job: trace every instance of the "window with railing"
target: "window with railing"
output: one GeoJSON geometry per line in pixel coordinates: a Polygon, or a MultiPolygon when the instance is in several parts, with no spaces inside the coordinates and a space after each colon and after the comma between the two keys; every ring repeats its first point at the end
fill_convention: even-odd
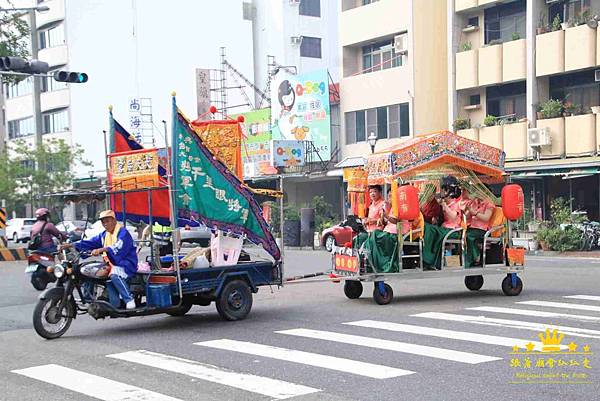
{"type": "Polygon", "coordinates": [[[15,84],[3,84],[4,90],[4,96],[8,99],[31,94],[33,90],[33,84],[32,77],[28,77],[15,84]]]}
{"type": "Polygon", "coordinates": [[[565,104],[570,105],[575,113],[589,112],[591,107],[600,105],[600,86],[595,81],[594,70],[550,77],[550,98],[562,100],[565,104]]]}
{"type": "Polygon", "coordinates": [[[39,49],[43,49],[61,45],[65,43],[64,26],[62,23],[60,24],[38,32],[39,38],[39,49]]]}
{"type": "Polygon", "coordinates": [[[69,117],[67,109],[62,110],[49,113],[45,113],[42,115],[43,127],[43,132],[44,134],[65,132],[69,130],[69,117]]]}
{"type": "Polygon", "coordinates": [[[410,135],[409,110],[409,103],[403,103],[364,110],[353,111],[345,113],[346,144],[365,142],[367,138],[372,132],[376,134],[378,139],[382,139],[406,137],[410,135]]]}
{"type": "Polygon", "coordinates": [[[526,107],[526,84],[524,81],[515,83],[491,87],[486,88],[486,114],[511,120],[518,119],[525,117],[527,112],[526,107]]]}
{"type": "Polygon", "coordinates": [[[7,130],[9,139],[15,139],[24,137],[35,134],[35,125],[33,117],[28,117],[22,119],[12,120],[7,122],[7,130]]]}
{"type": "Polygon", "coordinates": [[[394,49],[394,39],[391,39],[362,47],[362,72],[367,73],[402,66],[404,63],[404,56],[396,53],[394,49]]]}
{"type": "Polygon", "coordinates": [[[486,9],[484,13],[484,20],[485,44],[490,44],[490,42],[507,42],[519,38],[526,38],[526,0],[520,0],[486,9]]]}
{"type": "Polygon", "coordinates": [[[305,16],[320,17],[321,13],[320,12],[320,0],[301,0],[299,7],[299,14],[305,16]]]}

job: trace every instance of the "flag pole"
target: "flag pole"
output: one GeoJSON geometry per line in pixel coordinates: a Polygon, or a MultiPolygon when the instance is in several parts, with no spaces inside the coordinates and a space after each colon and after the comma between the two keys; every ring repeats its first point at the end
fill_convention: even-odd
{"type": "MultiPolygon", "coordinates": [[[[170,213],[172,234],[173,250],[173,260],[177,278],[179,297],[179,301],[176,307],[180,307],[183,302],[183,298],[179,258],[179,236],[177,216],[177,207],[176,202],[175,187],[177,159],[177,153],[174,148],[176,144],[176,131],[175,129],[177,116],[176,97],[175,91],[172,91],[172,97],[173,111],[172,120],[172,152],[173,162],[168,170],[168,186],[170,197],[170,213]]],[[[168,134],[165,127],[165,145],[167,149],[167,159],[169,146],[168,134]]]]}
{"type": "MultiPolygon", "coordinates": [[[[106,182],[107,188],[108,190],[109,180],[109,167],[108,154],[107,135],[107,131],[103,129],[104,143],[105,158],[106,178],[106,182]]],[[[110,209],[110,200],[108,196],[105,200],[106,205],[105,209],[110,209]]]]}

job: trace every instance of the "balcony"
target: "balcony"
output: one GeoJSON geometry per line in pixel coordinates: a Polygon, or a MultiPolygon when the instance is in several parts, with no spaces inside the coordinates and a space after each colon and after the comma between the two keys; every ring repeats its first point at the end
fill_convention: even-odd
{"type": "Polygon", "coordinates": [[[45,92],[41,93],[40,99],[41,107],[42,112],[68,107],[70,104],[70,92],[68,88],[64,88],[66,89],[62,89],[49,92],[45,92]]]}
{"type": "Polygon", "coordinates": [[[518,160],[526,160],[529,154],[529,150],[527,140],[527,129],[528,125],[526,121],[519,123],[507,124],[503,126],[503,148],[505,152],[507,161],[518,160]]]}
{"type": "Polygon", "coordinates": [[[459,130],[455,133],[458,135],[465,138],[476,141],[479,141],[479,130],[476,128],[470,128],[468,129],[459,130]]]}
{"type": "Polygon", "coordinates": [[[493,46],[489,46],[478,49],[478,59],[479,63],[478,74],[478,82],[479,86],[491,85],[494,84],[501,83],[503,79],[503,65],[502,61],[503,45],[495,45],[493,46]]]}
{"type": "Polygon", "coordinates": [[[460,12],[476,8],[478,5],[478,1],[476,0],[455,0],[455,12],[460,12]]]}
{"type": "Polygon", "coordinates": [[[6,121],[9,121],[29,117],[33,115],[33,98],[31,94],[21,96],[8,99],[5,99],[5,117],[6,121]]]}
{"type": "Polygon", "coordinates": [[[565,50],[565,31],[559,30],[560,31],[551,32],[539,35],[536,36],[536,76],[542,76],[565,72],[565,60],[564,56],[565,50]]]}
{"type": "Polygon", "coordinates": [[[565,146],[566,156],[569,157],[591,155],[596,153],[596,115],[592,114],[586,114],[582,115],[572,116],[565,118],[565,146]]]}
{"type": "Polygon", "coordinates": [[[456,53],[456,89],[458,90],[470,88],[478,86],[478,49],[456,53]]]}
{"type": "Polygon", "coordinates": [[[479,131],[479,141],[484,144],[497,148],[502,149],[504,148],[503,130],[503,126],[492,126],[488,127],[482,127],[479,131]]]}
{"type": "Polygon", "coordinates": [[[50,7],[48,11],[37,13],[36,18],[36,24],[38,29],[46,26],[52,23],[66,19],[65,18],[65,9],[64,4],[65,0],[48,0],[39,5],[50,7]]]}
{"type": "Polygon", "coordinates": [[[564,59],[565,71],[575,70],[592,67],[596,65],[596,29],[592,29],[586,24],[566,29],[565,32],[564,59]]]}
{"type": "Polygon", "coordinates": [[[502,82],[508,82],[526,79],[527,70],[526,57],[526,40],[523,39],[507,42],[502,45],[502,82]]]}
{"type": "Polygon", "coordinates": [[[400,1],[378,1],[368,5],[354,8],[340,13],[340,44],[342,47],[364,43],[371,40],[388,36],[393,35],[399,32],[407,31],[411,24],[412,14],[409,6],[410,2],[400,1]],[[367,23],[370,21],[376,21],[376,23],[367,23]]]}
{"type": "Polygon", "coordinates": [[[48,63],[51,69],[52,67],[64,65],[68,63],[68,49],[67,45],[60,45],[43,49],[39,51],[38,55],[39,59],[48,63]]]}
{"type": "Polygon", "coordinates": [[[340,85],[340,98],[344,100],[342,103],[343,112],[354,110],[366,109],[383,105],[388,105],[402,103],[412,101],[408,93],[411,90],[410,81],[411,70],[403,66],[384,70],[342,78],[340,85]]]}

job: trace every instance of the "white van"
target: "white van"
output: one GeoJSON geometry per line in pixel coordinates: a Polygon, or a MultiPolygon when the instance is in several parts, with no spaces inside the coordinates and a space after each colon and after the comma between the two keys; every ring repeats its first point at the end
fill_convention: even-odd
{"type": "Polygon", "coordinates": [[[8,221],[6,227],[6,237],[10,240],[12,240],[16,243],[20,241],[25,242],[29,241],[32,227],[36,220],[32,218],[15,218],[8,221]]]}

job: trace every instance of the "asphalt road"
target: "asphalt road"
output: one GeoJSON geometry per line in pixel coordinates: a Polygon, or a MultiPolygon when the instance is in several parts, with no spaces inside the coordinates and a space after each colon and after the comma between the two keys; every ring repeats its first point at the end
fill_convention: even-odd
{"type": "MultiPolygon", "coordinates": [[[[87,316],[78,317],[62,339],[45,341],[32,330],[31,315],[38,295],[23,273],[25,263],[0,263],[0,386],[2,400],[85,400],[89,399],[166,400],[264,400],[289,398],[299,400],[599,400],[600,387],[600,259],[530,258],[527,272],[523,275],[524,289],[519,297],[505,297],[500,290],[501,276],[488,276],[481,291],[468,292],[460,278],[441,278],[392,282],[395,297],[391,305],[377,306],[371,298],[372,286],[366,284],[361,299],[349,300],[343,294],[343,284],[317,283],[287,286],[281,289],[260,288],[248,319],[238,322],[223,322],[213,307],[194,307],[187,316],[179,318],[164,316],[96,321],[87,316]],[[576,343],[580,352],[587,344],[593,354],[543,355],[543,359],[589,361],[589,369],[579,366],[528,368],[513,366],[530,358],[535,364],[541,355],[511,355],[513,345],[539,341],[538,333],[550,324],[560,325],[564,336],[561,345],[576,343]],[[516,374],[568,374],[574,384],[512,384],[526,380],[516,374]],[[565,298],[578,294],[592,297],[565,298]]],[[[286,276],[327,270],[330,256],[323,252],[286,251],[286,276]]],[[[547,375],[545,381],[558,381],[547,375]]]]}

